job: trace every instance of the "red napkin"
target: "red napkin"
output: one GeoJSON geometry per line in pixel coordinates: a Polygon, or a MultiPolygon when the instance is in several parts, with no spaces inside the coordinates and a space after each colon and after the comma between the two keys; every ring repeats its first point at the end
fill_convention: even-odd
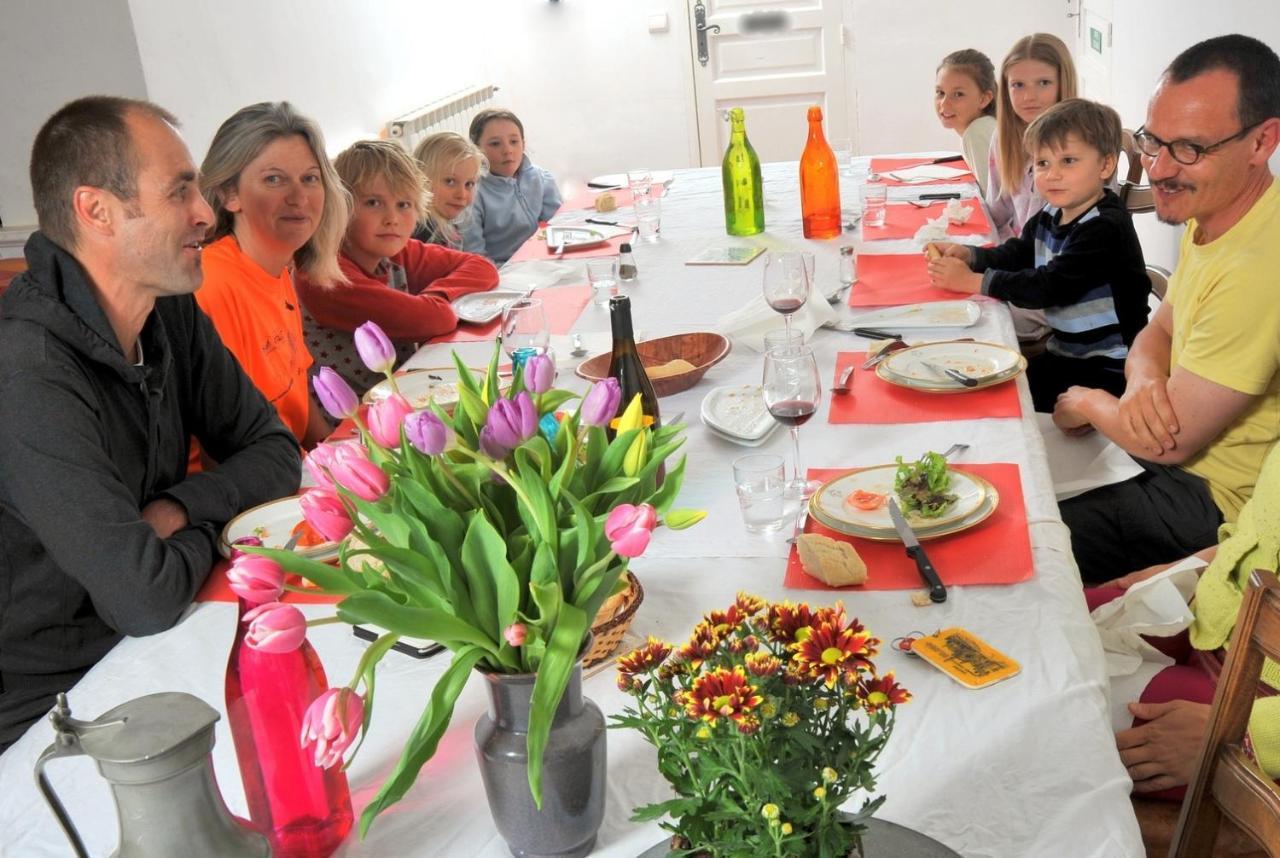
{"type": "Polygon", "coordinates": [[[932,159],[922,158],[871,158],[870,170],[881,175],[880,183],[892,186],[908,185],[918,186],[965,183],[976,184],[976,178],[972,172],[972,167],[964,160],[946,162],[943,166],[971,171],[969,177],[959,176],[953,179],[943,179],[926,181],[903,182],[887,175],[888,172],[926,163],[932,159]]]}
{"type": "MultiPolygon", "coordinates": [[[[577,286],[558,286],[539,290],[532,296],[542,300],[551,334],[562,335],[570,333],[581,313],[591,299],[591,287],[587,285],[577,286]]],[[[488,324],[479,326],[467,324],[461,325],[453,332],[431,339],[430,343],[470,342],[492,340],[497,336],[501,323],[500,316],[488,324]]]]}
{"type": "MultiPolygon", "coordinates": [[[[1009,463],[966,464],[955,468],[983,477],[992,483],[1000,494],[999,502],[993,514],[983,522],[965,531],[923,542],[929,557],[945,586],[967,585],[1012,584],[1030,579],[1034,572],[1025,507],[1018,465],[1009,463]]],[[[810,516],[804,531],[847,541],[854,546],[869,568],[866,583],[856,587],[832,588],[804,572],[794,548],[790,552],[783,586],[794,589],[866,591],[870,590],[923,589],[924,585],[916,566],[899,542],[877,542],[843,535],[819,524],[810,516]]],[[[809,469],[808,478],[826,481],[845,472],[839,469],[809,469]]]]}
{"type": "Polygon", "coordinates": [[[938,393],[906,389],[877,377],[875,368],[864,370],[860,367],[867,357],[866,352],[838,352],[836,361],[835,380],[850,363],[856,367],[849,381],[850,393],[830,396],[828,422],[835,424],[876,424],[937,422],[989,418],[1012,418],[1021,416],[1021,404],[1014,380],[972,392],[938,393]]]}
{"type": "MultiPolygon", "coordinates": [[[[862,224],[862,236],[865,241],[892,239],[911,239],[927,220],[937,219],[942,216],[946,203],[942,202],[923,208],[904,202],[890,202],[886,206],[886,219],[883,227],[869,227],[864,220],[862,224]]],[[[980,200],[972,198],[959,201],[973,212],[965,224],[948,226],[947,233],[949,237],[976,235],[989,236],[992,227],[985,214],[980,200]]]]}
{"type": "MultiPolygon", "coordinates": [[[[230,565],[229,560],[219,559],[210,572],[205,583],[194,599],[198,602],[210,601],[227,602],[237,602],[238,598],[231,589],[226,577],[226,572],[230,565]]],[[[332,604],[341,601],[342,597],[317,593],[285,591],[279,601],[301,604],[323,603],[332,604]]]]}
{"type": "Polygon", "coordinates": [[[910,254],[859,254],[857,261],[857,280],[849,291],[848,303],[852,307],[879,306],[894,306],[939,301],[948,301],[986,298],[980,295],[971,295],[939,289],[930,285],[927,270],[927,260],[923,253],[910,254]]]}

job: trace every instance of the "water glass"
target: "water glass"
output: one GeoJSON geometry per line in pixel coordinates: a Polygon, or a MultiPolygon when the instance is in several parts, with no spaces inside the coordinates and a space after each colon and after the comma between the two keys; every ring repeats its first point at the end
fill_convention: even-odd
{"type": "Polygon", "coordinates": [[[610,298],[620,294],[619,287],[619,256],[610,256],[609,257],[589,258],[586,263],[588,281],[591,286],[593,302],[598,306],[607,307],[610,298]]]}
{"type": "Polygon", "coordinates": [[[887,199],[887,186],[881,183],[869,183],[863,186],[863,214],[862,223],[864,227],[878,228],[885,226],[887,199]]]}
{"type": "Polygon", "coordinates": [[[629,170],[626,175],[628,187],[632,193],[634,198],[647,197],[651,195],[652,175],[651,170],[645,169],[629,170]]]}
{"type": "Polygon", "coordinates": [[[838,170],[841,175],[850,175],[852,171],[852,163],[854,156],[853,140],[846,138],[837,138],[831,140],[830,144],[837,163],[838,170]]]}
{"type": "Polygon", "coordinates": [[[784,347],[796,347],[804,345],[805,337],[803,331],[785,328],[768,331],[763,338],[765,352],[784,347]]]}
{"type": "Polygon", "coordinates": [[[659,237],[661,218],[661,198],[654,196],[636,196],[633,202],[634,209],[637,220],[640,239],[651,243],[657,242],[659,237]]]}
{"type": "Polygon", "coordinates": [[[783,459],[779,456],[770,454],[751,454],[736,459],[733,463],[734,482],[745,526],[750,533],[762,533],[777,530],[783,523],[785,484],[783,459]]]}

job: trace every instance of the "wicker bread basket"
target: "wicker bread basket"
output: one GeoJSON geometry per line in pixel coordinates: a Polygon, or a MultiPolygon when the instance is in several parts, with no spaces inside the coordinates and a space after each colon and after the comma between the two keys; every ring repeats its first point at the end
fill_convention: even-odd
{"type": "Polygon", "coordinates": [[[644,597],[644,591],[635,575],[628,570],[627,574],[628,586],[623,592],[613,595],[603,603],[592,624],[591,630],[593,638],[591,647],[583,661],[584,667],[590,667],[608,658],[620,644],[633,619],[636,612],[644,597]]]}

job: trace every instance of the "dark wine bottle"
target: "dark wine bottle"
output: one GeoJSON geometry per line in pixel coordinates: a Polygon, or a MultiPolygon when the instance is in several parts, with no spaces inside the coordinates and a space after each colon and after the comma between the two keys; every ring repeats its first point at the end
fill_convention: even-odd
{"type": "Polygon", "coordinates": [[[660,424],[658,401],[651,382],[641,361],[635,344],[631,314],[630,299],[626,296],[616,296],[609,300],[613,343],[608,375],[618,380],[621,390],[621,397],[617,416],[620,416],[637,393],[641,395],[642,413],[647,417],[651,417],[655,428],[660,424]]]}

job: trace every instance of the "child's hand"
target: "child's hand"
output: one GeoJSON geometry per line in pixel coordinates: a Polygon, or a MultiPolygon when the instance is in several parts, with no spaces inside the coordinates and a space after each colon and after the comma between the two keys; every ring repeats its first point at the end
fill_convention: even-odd
{"type": "Polygon", "coordinates": [[[970,271],[967,262],[953,257],[945,257],[928,262],[928,269],[931,284],[937,288],[960,293],[975,294],[981,291],[982,278],[981,274],[970,271]]]}
{"type": "Polygon", "coordinates": [[[936,258],[934,254],[938,256],[956,258],[968,264],[970,260],[970,250],[966,245],[950,242],[929,242],[925,248],[926,255],[932,260],[936,258]]]}

